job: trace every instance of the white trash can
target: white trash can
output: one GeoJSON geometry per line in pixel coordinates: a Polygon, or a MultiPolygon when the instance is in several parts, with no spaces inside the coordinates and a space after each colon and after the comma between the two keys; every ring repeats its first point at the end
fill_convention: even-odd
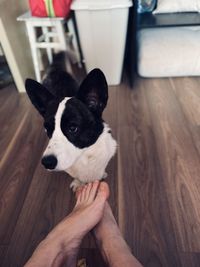
{"type": "Polygon", "coordinates": [[[116,85],[120,83],[122,71],[126,38],[128,18],[129,9],[132,5],[132,0],[74,0],[72,4],[71,9],[75,11],[75,14],[81,46],[85,62],[86,70],[88,72],[95,68],[100,68],[106,76],[109,85],[116,85]]]}

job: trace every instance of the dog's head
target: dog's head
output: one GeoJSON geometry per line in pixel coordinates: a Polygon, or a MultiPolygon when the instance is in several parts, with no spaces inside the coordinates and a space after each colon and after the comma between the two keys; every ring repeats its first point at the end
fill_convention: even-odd
{"type": "Polygon", "coordinates": [[[86,148],[94,144],[103,131],[102,113],[107,103],[108,97],[108,86],[104,74],[99,69],[95,69],[90,72],[80,86],[77,94],[73,97],[67,97],[59,99],[54,96],[41,84],[28,78],[25,85],[27,93],[32,103],[43,117],[44,119],[44,126],[50,140],[42,158],[42,163],[47,169],[56,170],[65,170],[72,166],[74,162],[78,159],[86,148]]]}

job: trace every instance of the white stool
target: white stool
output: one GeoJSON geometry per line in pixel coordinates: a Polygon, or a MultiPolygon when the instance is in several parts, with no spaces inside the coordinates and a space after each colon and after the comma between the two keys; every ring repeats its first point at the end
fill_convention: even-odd
{"type": "MultiPolygon", "coordinates": [[[[67,25],[69,30],[68,37],[72,39],[72,42],[74,50],[71,50],[66,40],[65,32],[63,26],[64,22],[66,22],[65,18],[59,17],[52,18],[46,17],[32,17],[30,13],[31,12],[27,12],[17,18],[17,21],[25,21],[29,39],[35,72],[36,78],[38,82],[41,82],[41,64],[40,49],[46,49],[49,62],[51,65],[53,57],[52,53],[54,49],[59,50],[68,51],[73,54],[77,61],[80,65],[81,57],[79,51],[78,44],[72,19],[70,17],[67,21],[67,25]],[[38,38],[35,29],[36,27],[40,27],[42,29],[42,33],[38,38]]],[[[67,66],[68,70],[71,70],[71,66],[67,60],[68,66],[67,66]]]]}

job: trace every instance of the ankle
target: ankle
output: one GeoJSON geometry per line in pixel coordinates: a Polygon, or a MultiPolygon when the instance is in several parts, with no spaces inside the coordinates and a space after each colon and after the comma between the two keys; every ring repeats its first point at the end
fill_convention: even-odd
{"type": "Polygon", "coordinates": [[[80,244],[82,239],[81,236],[76,236],[76,234],[71,227],[71,220],[69,220],[70,224],[68,225],[61,223],[54,229],[54,231],[49,234],[46,239],[48,243],[53,243],[57,250],[61,252],[64,258],[71,254],[80,244]],[[67,228],[67,232],[66,230],[67,228]]]}
{"type": "Polygon", "coordinates": [[[103,237],[97,238],[96,233],[95,236],[96,243],[101,252],[104,259],[108,264],[109,262],[109,266],[132,266],[133,265],[126,265],[127,261],[130,257],[132,261],[132,255],[130,249],[123,238],[121,234],[118,233],[113,235],[113,234],[106,236],[108,237],[101,238],[103,237]],[[118,253],[120,250],[120,256],[119,253],[118,253]],[[120,265],[118,263],[119,261],[120,263],[120,265]]]}
{"type": "Polygon", "coordinates": [[[60,264],[64,261],[65,257],[65,255],[61,249],[60,250],[60,245],[56,240],[52,240],[47,237],[38,245],[38,246],[32,256],[26,264],[25,266],[28,267],[36,266],[40,267],[51,266],[60,266],[60,264]]]}
{"type": "Polygon", "coordinates": [[[115,221],[114,217],[103,217],[103,218],[99,223],[94,229],[94,231],[93,231],[96,238],[97,239],[101,242],[101,240],[109,240],[114,238],[118,238],[122,236],[119,228],[116,221],[115,221]]]}

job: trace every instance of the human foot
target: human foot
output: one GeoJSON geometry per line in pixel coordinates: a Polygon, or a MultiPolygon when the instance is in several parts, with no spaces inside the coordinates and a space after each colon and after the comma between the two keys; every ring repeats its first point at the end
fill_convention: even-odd
{"type": "Polygon", "coordinates": [[[99,247],[101,251],[102,255],[109,266],[116,267],[126,266],[127,267],[142,267],[142,266],[138,261],[131,253],[130,249],[127,244],[122,235],[113,214],[109,204],[106,202],[103,215],[100,221],[96,226],[93,231],[96,240],[99,247]]]}
{"type": "Polygon", "coordinates": [[[67,259],[68,265],[66,266],[70,266],[76,265],[76,260],[79,247],[82,240],[85,235],[98,223],[102,216],[106,200],[109,195],[109,188],[107,184],[108,183],[96,181],[94,183],[90,183],[84,186],[82,186],[80,190],[77,190],[76,196],[77,200],[74,208],[72,212],[66,219],[65,226],[64,224],[60,227],[60,231],[64,231],[68,228],[68,234],[65,239],[63,243],[67,255],[67,259]]]}
{"type": "Polygon", "coordinates": [[[110,237],[115,236],[113,237],[121,236],[121,233],[118,226],[113,214],[112,210],[111,210],[110,206],[107,201],[106,201],[103,215],[101,219],[94,229],[93,232],[95,236],[98,243],[101,244],[104,240],[104,236],[110,237]]]}
{"type": "Polygon", "coordinates": [[[105,204],[107,199],[109,195],[109,190],[108,185],[104,182],[97,182],[86,184],[82,189],[77,192],[77,201],[75,206],[71,214],[64,219],[57,225],[41,243],[36,250],[33,255],[31,259],[26,267],[38,266],[36,267],[51,266],[59,266],[65,261],[67,262],[67,266],[71,267],[76,265],[76,260],[79,247],[83,237],[88,232],[99,222],[103,214],[105,204]]]}

